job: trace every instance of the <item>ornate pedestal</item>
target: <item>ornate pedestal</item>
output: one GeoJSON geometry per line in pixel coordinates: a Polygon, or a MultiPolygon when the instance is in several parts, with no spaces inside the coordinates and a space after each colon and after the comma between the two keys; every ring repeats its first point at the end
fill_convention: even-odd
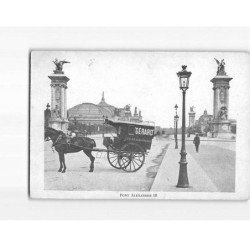
{"type": "Polygon", "coordinates": [[[49,126],[57,130],[62,130],[60,131],[66,132],[68,129],[68,125],[69,121],[67,119],[55,118],[51,118],[49,121],[49,126]]]}
{"type": "Polygon", "coordinates": [[[215,120],[210,123],[212,125],[212,129],[211,136],[215,138],[217,137],[220,138],[229,139],[233,137],[234,135],[231,131],[231,122],[227,120],[215,120]]]}
{"type": "Polygon", "coordinates": [[[213,112],[213,121],[209,124],[211,124],[211,133],[212,137],[226,138],[230,138],[234,135],[231,132],[231,130],[230,121],[228,120],[229,100],[229,90],[230,86],[229,83],[233,78],[227,76],[225,71],[218,68],[218,70],[217,74],[211,81],[213,84],[214,95],[213,112]]]}
{"type": "Polygon", "coordinates": [[[67,109],[67,97],[66,93],[67,87],[67,83],[70,79],[66,76],[64,75],[63,71],[54,71],[55,73],[51,75],[47,76],[51,79],[51,85],[50,83],[51,89],[51,117],[49,121],[49,126],[55,129],[64,131],[65,133],[68,128],[67,109]]]}

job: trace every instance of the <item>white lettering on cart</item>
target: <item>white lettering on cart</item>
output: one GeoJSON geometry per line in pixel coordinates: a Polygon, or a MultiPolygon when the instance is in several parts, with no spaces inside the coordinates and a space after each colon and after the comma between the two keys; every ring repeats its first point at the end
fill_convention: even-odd
{"type": "Polygon", "coordinates": [[[153,136],[154,134],[154,129],[147,129],[135,127],[135,134],[142,135],[148,135],[153,136]]]}

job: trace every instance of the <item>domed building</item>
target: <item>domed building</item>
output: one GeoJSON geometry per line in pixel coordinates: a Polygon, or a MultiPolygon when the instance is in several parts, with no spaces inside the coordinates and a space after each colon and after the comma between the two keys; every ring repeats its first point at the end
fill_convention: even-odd
{"type": "Polygon", "coordinates": [[[68,118],[70,122],[75,123],[79,123],[89,125],[94,125],[103,124],[103,121],[104,117],[112,118],[114,115],[115,107],[111,105],[110,105],[105,102],[104,94],[103,92],[101,102],[98,104],[89,103],[85,103],[79,104],[73,107],[68,110],[68,118]]]}
{"type": "Polygon", "coordinates": [[[92,103],[83,103],[73,107],[68,110],[68,117],[69,121],[73,122],[77,122],[76,121],[80,123],[90,125],[97,124],[101,124],[103,121],[103,116],[109,115],[111,113],[106,110],[102,110],[99,106],[92,103]]]}
{"type": "Polygon", "coordinates": [[[102,97],[101,101],[97,106],[101,109],[104,114],[104,116],[111,117],[113,117],[115,114],[115,110],[117,109],[113,106],[106,103],[104,96],[104,92],[102,92],[102,97]]]}
{"type": "Polygon", "coordinates": [[[103,126],[104,117],[107,118],[115,118],[119,120],[131,120],[134,116],[138,123],[142,121],[141,113],[137,114],[137,108],[135,108],[136,115],[132,116],[130,109],[130,105],[128,105],[124,108],[117,108],[109,104],[105,100],[104,93],[103,91],[101,100],[99,104],[85,103],[79,104],[69,109],[68,111],[69,129],[72,130],[76,129],[82,131],[86,130],[89,133],[96,133],[100,132],[107,131],[112,128],[107,128],[103,126]],[[138,120],[137,116],[139,117],[138,120]]]}

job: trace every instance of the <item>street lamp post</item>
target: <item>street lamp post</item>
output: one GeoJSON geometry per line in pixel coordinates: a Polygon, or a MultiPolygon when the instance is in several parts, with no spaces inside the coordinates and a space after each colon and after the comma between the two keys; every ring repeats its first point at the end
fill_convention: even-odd
{"type": "Polygon", "coordinates": [[[175,117],[174,115],[175,127],[175,149],[178,149],[178,138],[177,134],[178,126],[178,122],[179,116],[177,114],[178,105],[176,104],[174,108],[175,108],[176,112],[175,117]]]}
{"type": "Polygon", "coordinates": [[[192,73],[186,70],[187,66],[183,64],[182,69],[182,71],[178,72],[177,75],[179,78],[179,86],[182,91],[183,98],[182,109],[182,140],[181,153],[180,151],[181,158],[179,164],[180,164],[178,181],[177,186],[177,187],[182,188],[188,188],[189,184],[187,170],[186,152],[185,143],[186,124],[185,123],[185,103],[186,91],[189,87],[189,79],[192,73]]]}

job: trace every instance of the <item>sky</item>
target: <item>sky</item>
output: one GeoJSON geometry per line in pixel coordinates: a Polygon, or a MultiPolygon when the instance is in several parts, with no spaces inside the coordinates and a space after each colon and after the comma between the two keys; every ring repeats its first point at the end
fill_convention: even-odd
{"type": "Polygon", "coordinates": [[[40,84],[45,95],[43,106],[51,102],[50,97],[50,80],[47,75],[53,74],[55,67],[52,61],[56,58],[60,60],[66,59],[71,64],[65,64],[63,70],[65,74],[69,79],[67,93],[67,104],[68,108],[86,102],[98,104],[104,90],[106,102],[111,105],[118,107],[123,107],[127,104],[130,104],[133,112],[135,106],[142,111],[143,120],[154,121],[156,125],[163,127],[173,127],[173,117],[175,113],[174,107],[176,103],[179,106],[178,113],[181,117],[182,93],[179,87],[179,81],[176,73],[181,70],[181,65],[187,65],[187,70],[192,72],[190,80],[189,88],[186,95],[186,109],[188,114],[189,106],[195,106],[196,118],[203,114],[205,108],[209,114],[213,114],[213,93],[211,79],[216,76],[217,66],[214,57],[219,60],[224,59],[226,63],[225,69],[228,75],[233,78],[230,83],[229,98],[229,119],[237,118],[238,111],[237,106],[240,94],[239,89],[240,84],[246,83],[248,79],[246,74],[247,70],[248,60],[247,54],[241,53],[215,52],[179,52],[133,51],[34,51],[31,56],[31,66],[32,84],[40,84]]]}

